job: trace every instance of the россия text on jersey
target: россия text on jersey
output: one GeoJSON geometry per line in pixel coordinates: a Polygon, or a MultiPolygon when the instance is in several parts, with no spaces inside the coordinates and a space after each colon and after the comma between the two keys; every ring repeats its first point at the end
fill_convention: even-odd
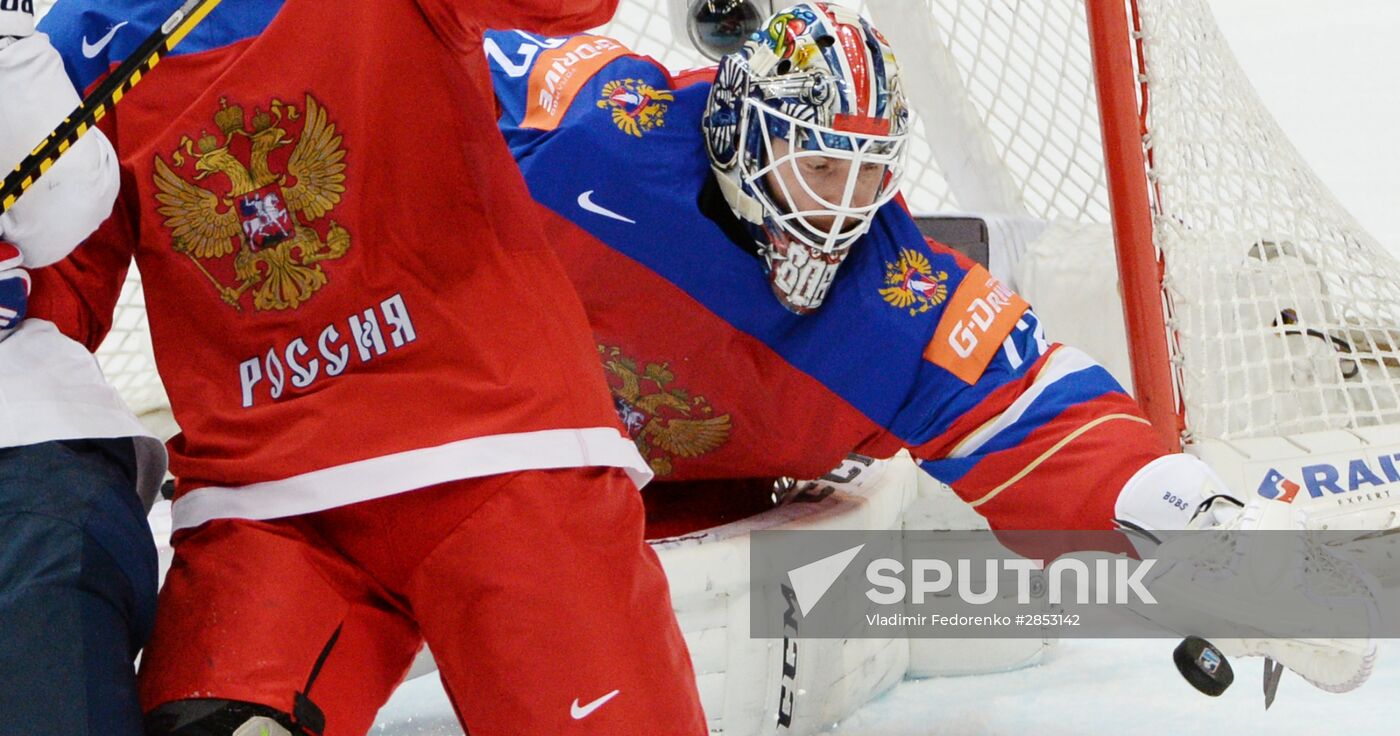
{"type": "Polygon", "coordinates": [[[402,296],[396,293],[377,304],[349,316],[345,321],[347,333],[343,336],[334,323],[326,326],[314,341],[320,357],[307,357],[312,348],[300,336],[284,345],[270,347],[263,356],[252,357],[240,363],[238,370],[244,409],[253,406],[258,385],[266,382],[265,395],[275,401],[284,394],[289,374],[292,387],[306,388],[323,376],[335,377],[345,371],[350,360],[350,344],[354,344],[360,362],[364,363],[416,340],[416,333],[402,296]],[[388,331],[388,344],[380,322],[380,315],[388,331]]]}

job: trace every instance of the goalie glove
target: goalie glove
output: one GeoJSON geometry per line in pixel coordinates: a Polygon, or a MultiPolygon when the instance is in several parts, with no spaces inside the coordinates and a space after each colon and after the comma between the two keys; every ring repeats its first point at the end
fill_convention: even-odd
{"type": "Polygon", "coordinates": [[[1375,582],[1371,575],[1305,530],[1319,528],[1304,505],[1253,497],[1247,504],[1232,496],[1219,476],[1196,457],[1183,454],[1166,456],[1144,466],[1121,490],[1115,509],[1121,526],[1138,532],[1145,541],[1139,552],[1158,561],[1145,584],[1155,597],[1171,606],[1134,606],[1138,613],[1158,624],[1187,635],[1207,635],[1225,655],[1271,657],[1322,690],[1338,692],[1354,689],[1369,677],[1377,654],[1372,638],[1285,638],[1269,635],[1308,622],[1328,621],[1348,632],[1373,632],[1379,620],[1375,582]],[[1258,637],[1226,639],[1209,635],[1223,630],[1240,631],[1240,623],[1258,622],[1258,637]],[[1250,534],[1268,530],[1288,530],[1289,534],[1250,534]],[[1171,535],[1172,530],[1193,530],[1198,533],[1171,535]],[[1260,620],[1261,611],[1271,612],[1268,620],[1260,620]],[[1201,534],[1208,529],[1222,534],[1201,534]]]}
{"type": "Polygon", "coordinates": [[[0,340],[4,340],[17,328],[25,316],[30,288],[30,278],[27,272],[21,267],[23,260],[19,250],[9,243],[0,240],[0,340]]]}
{"type": "Polygon", "coordinates": [[[1258,623],[1259,638],[1211,638],[1212,643],[1228,656],[1269,656],[1320,689],[1331,692],[1346,692],[1362,685],[1369,677],[1375,664],[1376,646],[1371,637],[1272,638],[1269,630],[1308,628],[1320,621],[1347,633],[1374,632],[1379,624],[1378,585],[1371,575],[1305,529],[1305,520],[1289,503],[1257,498],[1242,506],[1232,499],[1219,498],[1199,513],[1189,526],[1222,534],[1188,534],[1167,540],[1154,551],[1156,575],[1145,583],[1155,596],[1168,598],[1191,612],[1195,625],[1239,630],[1241,624],[1258,623]],[[1269,611],[1268,620],[1260,620],[1259,613],[1269,611]],[[1250,534],[1272,531],[1280,534],[1250,534]]]}

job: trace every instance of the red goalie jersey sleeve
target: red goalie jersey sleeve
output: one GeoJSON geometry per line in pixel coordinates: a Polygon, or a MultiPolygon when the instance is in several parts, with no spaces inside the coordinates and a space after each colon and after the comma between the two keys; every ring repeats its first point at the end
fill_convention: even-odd
{"type": "MultiPolygon", "coordinates": [[[[483,57],[464,53],[482,22],[538,23],[553,30],[602,22],[613,2],[570,3],[558,21],[548,21],[564,2],[495,3],[398,0],[329,4],[312,0],[226,0],[106,120],[124,176],[117,214],[68,261],[37,277],[35,309],[93,347],[107,330],[125,266],[133,257],[140,270],[157,361],[182,433],[170,441],[171,469],[178,478],[175,522],[181,528],[219,517],[264,518],[304,513],[456,479],[532,468],[613,465],[650,475],[614,413],[579,300],[536,224],[520,177],[494,125],[494,103],[480,84],[483,57]]],[[[151,0],[76,0],[60,4],[43,22],[79,87],[89,87],[163,21],[170,4],[151,0]],[[82,40],[110,38],[95,54],[82,40]]]]}

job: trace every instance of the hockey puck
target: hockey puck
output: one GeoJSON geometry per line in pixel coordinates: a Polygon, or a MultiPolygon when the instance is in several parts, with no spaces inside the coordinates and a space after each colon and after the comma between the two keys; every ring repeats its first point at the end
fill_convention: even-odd
{"type": "Polygon", "coordinates": [[[1194,687],[1201,692],[1212,697],[1221,695],[1233,682],[1233,672],[1228,660],[1214,645],[1199,637],[1191,636],[1184,639],[1176,648],[1172,656],[1177,668],[1184,678],[1194,687]]]}

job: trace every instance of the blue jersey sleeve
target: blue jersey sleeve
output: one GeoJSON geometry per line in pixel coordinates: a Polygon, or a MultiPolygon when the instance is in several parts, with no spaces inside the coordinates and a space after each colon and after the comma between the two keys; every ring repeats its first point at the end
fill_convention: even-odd
{"type": "MultiPolygon", "coordinates": [[[[55,4],[39,23],[38,29],[47,34],[64,61],[65,69],[78,91],[86,91],[112,68],[128,58],[153,33],[166,21],[179,4],[161,0],[66,0],[55,4]]],[[[224,0],[175,48],[174,55],[191,54],[227,45],[256,35],[268,26],[281,8],[282,0],[224,0]]]]}
{"type": "MultiPolygon", "coordinates": [[[[900,212],[884,237],[878,228],[862,246],[872,247],[888,241],[903,243],[898,260],[888,251],[880,298],[926,320],[923,331],[910,330],[911,352],[907,376],[896,382],[907,388],[886,426],[934,478],[948,485],[999,529],[1112,529],[1114,500],[1125,482],[1141,467],[1168,450],[1130,396],[1102,366],[1080,350],[1047,342],[1042,324],[1032,308],[985,269],[936,243],[928,243],[927,259],[907,243],[918,236],[900,212]]],[[[885,322],[884,330],[917,320],[885,322]]],[[[861,388],[862,396],[874,392],[875,384],[861,388]]]]}
{"type": "Polygon", "coordinates": [[[83,0],[66,0],[54,5],[39,23],[38,29],[48,35],[53,45],[63,59],[65,69],[76,89],[84,91],[112,66],[134,50],[143,38],[132,25],[131,18],[120,17],[122,8],[116,3],[105,4],[83,0]]]}
{"type": "Polygon", "coordinates": [[[629,103],[638,102],[624,97],[653,94],[670,98],[671,76],[652,59],[634,54],[619,42],[609,38],[588,34],[550,38],[516,30],[487,32],[483,43],[501,116],[500,125],[504,130],[519,129],[549,131],[580,122],[612,94],[629,103]],[[617,89],[606,89],[612,83],[617,89]],[[614,84],[625,79],[627,84],[614,84]]]}

